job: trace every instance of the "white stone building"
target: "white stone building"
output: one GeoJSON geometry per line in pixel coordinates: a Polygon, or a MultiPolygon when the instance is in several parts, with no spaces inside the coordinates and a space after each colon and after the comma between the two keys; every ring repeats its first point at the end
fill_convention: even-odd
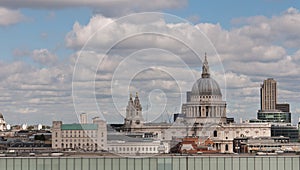
{"type": "Polygon", "coordinates": [[[227,123],[226,110],[226,101],[223,102],[221,90],[218,84],[210,75],[207,58],[205,55],[205,58],[202,69],[202,74],[201,78],[197,80],[193,86],[191,91],[187,92],[187,102],[182,105],[182,112],[185,116],[182,118],[178,118],[173,124],[157,123],[143,123],[143,120],[141,112],[142,108],[139,108],[138,117],[132,118],[128,108],[134,103],[130,97],[128,104],[124,126],[119,130],[122,131],[140,133],[152,133],[158,140],[171,141],[173,137],[198,136],[206,136],[214,141],[213,149],[220,151],[222,153],[233,153],[233,139],[237,137],[271,137],[271,124],[267,123],[243,123],[239,124],[233,123],[227,123]],[[128,122],[139,122],[138,126],[128,122]]]}
{"type": "Polygon", "coordinates": [[[187,102],[182,105],[182,112],[187,119],[196,119],[195,121],[199,122],[212,123],[226,123],[226,102],[222,100],[222,94],[220,88],[218,84],[214,79],[210,77],[208,62],[206,56],[202,68],[202,74],[201,78],[196,81],[193,86],[191,91],[187,92],[187,102]]]}
{"type": "Polygon", "coordinates": [[[170,149],[168,143],[164,142],[164,143],[158,140],[147,140],[140,138],[134,138],[123,135],[118,134],[118,135],[109,134],[108,137],[109,142],[108,142],[107,146],[107,150],[112,153],[123,154],[135,155],[140,154],[153,154],[164,153],[168,153],[169,149],[170,149]]]}
{"type": "Polygon", "coordinates": [[[98,119],[93,119],[93,123],[91,124],[85,123],[87,124],[63,124],[62,121],[53,121],[52,130],[52,148],[55,149],[60,149],[83,150],[87,150],[91,151],[98,150],[106,150],[107,140],[107,129],[106,122],[97,118],[98,119]]]}
{"type": "Polygon", "coordinates": [[[136,93],[136,96],[134,100],[133,101],[131,93],[130,96],[127,107],[126,108],[125,128],[129,129],[134,128],[140,128],[144,125],[143,124],[144,119],[143,121],[142,111],[142,107],[139,100],[138,93],[136,93]]]}

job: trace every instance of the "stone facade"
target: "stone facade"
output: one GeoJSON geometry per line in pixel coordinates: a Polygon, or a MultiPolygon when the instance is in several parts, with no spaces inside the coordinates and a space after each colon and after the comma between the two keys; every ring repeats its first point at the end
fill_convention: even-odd
{"type": "MultiPolygon", "coordinates": [[[[243,123],[239,124],[233,123],[228,124],[226,121],[226,101],[222,101],[222,94],[218,84],[215,80],[210,77],[208,62],[206,56],[202,68],[202,75],[200,79],[195,82],[191,91],[187,92],[187,102],[182,105],[182,112],[185,116],[177,119],[173,124],[163,123],[142,123],[142,116],[141,112],[138,113],[140,122],[139,126],[137,126],[130,124],[130,120],[138,120],[132,118],[130,113],[130,108],[132,108],[132,98],[130,97],[127,108],[125,122],[123,127],[120,131],[139,133],[151,133],[153,137],[159,140],[171,142],[174,137],[197,136],[210,138],[214,142],[213,149],[220,151],[222,153],[233,153],[233,139],[239,137],[271,137],[271,125],[268,123],[243,123]]],[[[139,108],[140,112],[143,109],[139,108]]]]}
{"type": "Polygon", "coordinates": [[[201,78],[196,81],[191,90],[193,91],[187,92],[187,102],[182,105],[182,112],[185,116],[187,118],[197,119],[195,121],[201,122],[212,123],[221,123],[219,122],[226,123],[226,102],[222,100],[222,94],[220,88],[218,84],[214,79],[210,77],[208,62],[206,56],[202,68],[202,74],[201,78]]]}
{"type": "Polygon", "coordinates": [[[130,96],[127,107],[126,108],[126,114],[125,123],[125,127],[129,129],[132,128],[140,128],[144,125],[143,124],[142,107],[139,100],[138,93],[136,93],[136,96],[134,100],[133,101],[131,93],[130,96]]]}
{"type": "Polygon", "coordinates": [[[140,141],[130,142],[122,140],[110,140],[108,146],[108,151],[112,153],[125,154],[129,154],[133,155],[138,154],[153,154],[164,153],[168,153],[169,149],[170,149],[168,144],[166,143],[162,143],[159,141],[140,141]]]}
{"type": "Polygon", "coordinates": [[[107,129],[106,122],[102,120],[98,119],[94,119],[92,124],[63,124],[62,121],[53,121],[52,130],[52,148],[55,149],[60,149],[83,150],[91,150],[89,151],[98,150],[104,150],[106,149],[107,141],[107,129]]]}

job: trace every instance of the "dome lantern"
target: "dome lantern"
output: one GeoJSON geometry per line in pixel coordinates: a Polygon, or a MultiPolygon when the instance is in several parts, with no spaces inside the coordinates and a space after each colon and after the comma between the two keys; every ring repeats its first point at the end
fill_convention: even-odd
{"type": "Polygon", "coordinates": [[[195,95],[200,96],[222,96],[222,94],[219,85],[214,79],[210,77],[209,68],[209,67],[206,54],[205,52],[205,57],[202,68],[202,74],[201,78],[197,80],[194,84],[192,88],[191,94],[195,96],[195,95]]]}

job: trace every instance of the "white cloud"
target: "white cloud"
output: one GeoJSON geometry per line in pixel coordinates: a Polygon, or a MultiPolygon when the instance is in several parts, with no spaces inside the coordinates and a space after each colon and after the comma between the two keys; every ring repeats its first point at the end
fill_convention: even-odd
{"type": "Polygon", "coordinates": [[[58,57],[54,54],[50,53],[47,49],[35,49],[37,50],[33,50],[31,57],[34,61],[40,64],[45,65],[53,65],[57,63],[58,59],[58,57]]]}
{"type": "MultiPolygon", "coordinates": [[[[251,18],[246,20],[241,27],[237,27],[230,30],[223,29],[220,24],[201,23],[196,26],[207,35],[215,46],[220,55],[225,68],[225,74],[227,86],[227,97],[230,109],[238,103],[254,116],[257,109],[259,109],[259,86],[263,79],[270,77],[274,77],[279,81],[283,81],[282,78],[290,77],[293,82],[300,71],[296,65],[299,65],[298,52],[292,54],[287,45],[283,41],[292,41],[297,44],[290,35],[297,34],[298,30],[289,27],[297,27],[298,21],[293,25],[289,22],[284,22],[284,20],[290,20],[291,15],[298,15],[297,9],[292,13],[285,13],[269,18],[260,16],[251,18]],[[283,31],[287,27],[291,32],[278,31],[281,26],[283,31]],[[280,26],[275,25],[276,22],[282,22],[280,26]],[[279,32],[284,35],[278,36],[279,32]]],[[[192,47],[200,45],[203,49],[207,49],[201,46],[202,41],[198,41],[197,37],[193,37],[192,26],[183,23],[173,24],[168,23],[163,20],[156,20],[156,22],[148,22],[145,25],[143,21],[135,22],[116,22],[110,25],[110,29],[105,30],[99,34],[95,34],[86,47],[99,53],[99,48],[108,47],[110,43],[119,40],[136,31],[146,32],[152,29],[173,35],[174,34],[184,37],[190,42],[192,47]]],[[[188,57],[186,49],[182,48],[182,44],[177,44],[167,39],[161,38],[157,38],[153,35],[148,37],[143,37],[133,38],[119,44],[113,51],[117,54],[125,56],[130,56],[136,50],[144,49],[150,46],[170,51],[181,57],[184,62],[188,61],[193,62],[194,66],[198,66],[198,72],[202,62],[188,57]]],[[[66,37],[67,44],[72,48],[79,49],[91,35],[107,23],[113,22],[110,19],[102,16],[94,16],[87,25],[74,24],[74,28],[66,37]]],[[[170,69],[177,69],[176,73],[182,75],[191,74],[186,70],[177,68],[173,58],[170,60],[167,55],[160,53],[156,54],[153,50],[149,53],[139,53],[139,57],[133,62],[129,62],[125,66],[128,70],[124,69],[124,78],[129,75],[128,71],[143,63],[158,65],[164,65],[170,69]],[[152,57],[146,58],[147,55],[152,57]]],[[[157,78],[163,74],[154,71],[141,74],[142,79],[139,86],[136,85],[133,89],[138,89],[142,90],[156,88],[159,83],[167,88],[169,87],[174,88],[171,82],[159,82],[157,78]],[[148,83],[141,82],[148,79],[148,83]]],[[[208,55],[214,78],[219,82],[221,86],[225,83],[222,79],[224,79],[224,75],[221,68],[217,63],[218,59],[213,55],[208,55]]],[[[178,82],[187,82],[180,87],[184,87],[181,92],[183,93],[191,87],[193,83],[182,77],[177,78],[178,82]]],[[[115,92],[124,95],[124,100],[123,105],[126,105],[126,88],[121,88],[115,92]]],[[[111,58],[113,65],[109,64],[111,71],[120,62],[111,58]]],[[[295,89],[294,84],[288,84],[286,88],[295,89]]],[[[99,76],[110,77],[107,73],[99,76]]],[[[109,95],[109,93],[104,94],[109,95]]]]}
{"type": "Polygon", "coordinates": [[[284,46],[290,48],[299,47],[300,42],[299,37],[300,39],[300,15],[299,10],[291,7],[284,12],[280,15],[274,16],[270,18],[262,17],[251,17],[247,19],[247,25],[238,29],[237,29],[241,34],[251,38],[257,42],[268,43],[276,43],[284,46]]]}
{"type": "Polygon", "coordinates": [[[1,7],[0,8],[0,26],[6,26],[18,23],[23,21],[27,18],[22,14],[21,14],[19,10],[13,10],[1,7]]]}
{"type": "Polygon", "coordinates": [[[34,113],[38,111],[37,109],[32,109],[27,107],[25,108],[21,108],[16,111],[20,113],[23,114],[34,113]]]}
{"type": "MultiPolygon", "coordinates": [[[[139,91],[144,109],[148,103],[156,104],[150,100],[163,100],[166,96],[168,111],[179,110],[182,101],[180,97],[190,90],[195,80],[200,77],[201,67],[201,60],[194,55],[180,42],[169,37],[152,34],[145,34],[124,39],[124,37],[129,36],[137,32],[147,32],[151,31],[165,33],[186,41],[193,48],[200,51],[201,56],[206,50],[210,50],[203,40],[195,35],[194,27],[185,23],[169,23],[162,18],[150,17],[137,17],[133,20],[113,22],[114,19],[98,15],[94,15],[87,24],[83,25],[76,22],[71,30],[65,37],[66,45],[76,51],[70,58],[70,63],[62,63],[57,60],[57,56],[47,49],[38,49],[25,54],[31,56],[34,61],[47,67],[39,68],[22,62],[0,63],[3,70],[0,74],[0,90],[5,95],[0,100],[7,100],[4,106],[13,101],[15,106],[22,108],[33,108],[37,107],[39,112],[45,113],[49,119],[54,118],[61,119],[59,112],[68,112],[69,117],[73,111],[71,88],[72,83],[77,88],[74,94],[76,109],[79,113],[84,111],[96,114],[98,110],[95,106],[95,95],[100,110],[111,121],[118,118],[118,108],[123,115],[129,92],[139,91]],[[76,66],[80,68],[72,81],[73,69],[78,55],[82,55],[76,66]],[[106,49],[119,40],[123,40],[115,45],[108,54],[104,54],[106,49]],[[111,97],[112,94],[119,99],[117,103],[111,97]],[[82,51],[80,50],[87,40],[90,40],[82,51]],[[108,24],[108,28],[103,28],[108,24]],[[101,63],[101,59],[106,59],[101,63]]],[[[201,23],[196,26],[209,37],[219,53],[225,69],[225,75],[215,53],[208,51],[208,58],[213,78],[217,80],[223,89],[226,80],[228,109],[236,113],[242,113],[242,117],[255,117],[255,113],[259,108],[259,86],[263,79],[274,77],[280,84],[279,96],[288,102],[298,103],[299,99],[291,96],[300,96],[299,89],[299,74],[300,54],[299,50],[295,52],[289,48],[299,44],[294,35],[299,36],[297,17],[299,13],[296,9],[290,8],[286,12],[270,18],[259,16],[244,19],[241,26],[227,30],[219,24],[201,23]],[[282,23],[278,25],[274,23],[282,23]]],[[[15,51],[19,55],[23,54],[19,51],[15,51]]]]}

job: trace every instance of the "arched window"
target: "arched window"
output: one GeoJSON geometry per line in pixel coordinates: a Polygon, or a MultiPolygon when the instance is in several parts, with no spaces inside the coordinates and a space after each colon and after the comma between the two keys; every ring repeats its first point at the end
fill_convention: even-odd
{"type": "Polygon", "coordinates": [[[225,151],[228,151],[228,144],[226,144],[225,147],[225,151]]]}
{"type": "Polygon", "coordinates": [[[217,137],[217,131],[216,130],[213,132],[213,136],[216,137],[217,137]]]}

